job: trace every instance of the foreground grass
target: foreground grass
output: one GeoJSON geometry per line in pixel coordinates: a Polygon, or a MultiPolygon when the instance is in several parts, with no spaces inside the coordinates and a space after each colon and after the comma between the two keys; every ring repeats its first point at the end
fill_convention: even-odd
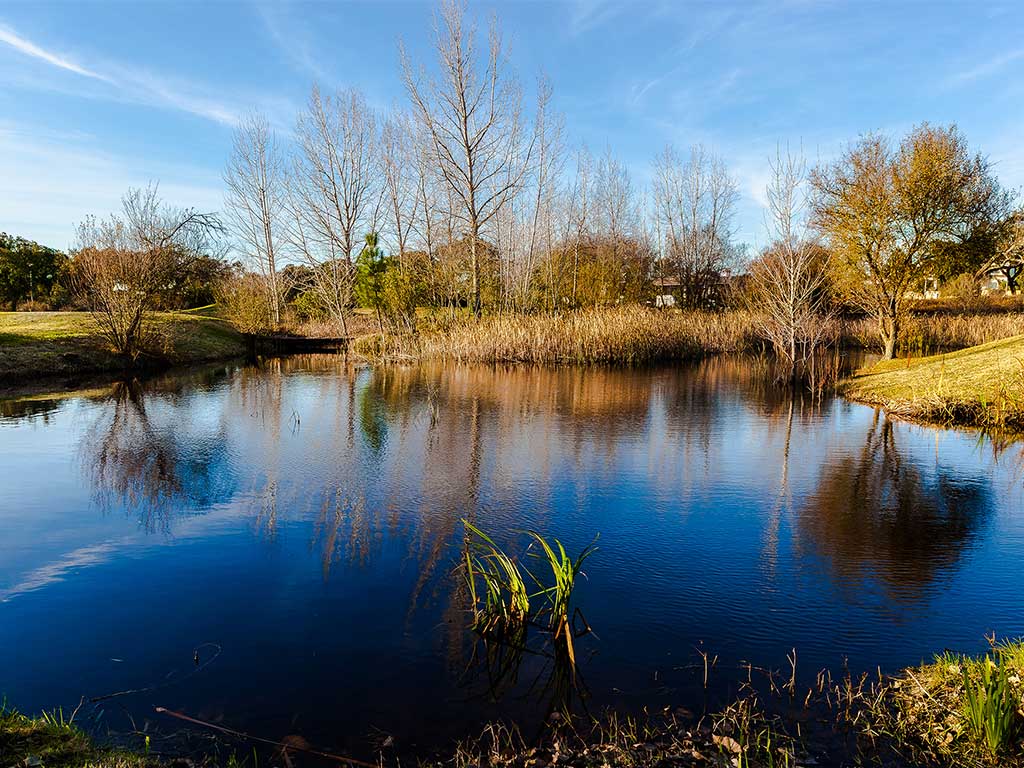
{"type": "MultiPolygon", "coordinates": [[[[696,766],[759,768],[812,765],[931,766],[938,768],[1024,768],[1024,641],[1000,642],[981,657],[946,653],[892,677],[835,679],[823,671],[806,694],[784,675],[751,667],[731,704],[700,717],[679,708],[627,718],[612,712],[597,720],[553,715],[539,736],[526,740],[519,732],[499,724],[488,725],[481,734],[440,755],[399,760],[394,753],[383,752],[371,764],[450,768],[537,768],[556,765],[582,768],[696,766]]],[[[59,714],[30,718],[8,709],[0,709],[0,766],[143,768],[176,765],[151,756],[101,748],[59,714]]],[[[263,764],[248,744],[235,743],[225,760],[210,756],[197,764],[234,766],[263,764]],[[251,756],[240,762],[235,759],[234,746],[251,756]]],[[[282,743],[269,764],[305,765],[304,750],[282,743]]]]}
{"type": "MultiPolygon", "coordinates": [[[[0,312],[0,381],[12,381],[44,375],[64,375],[124,369],[124,361],[110,351],[98,331],[95,321],[88,313],[74,312],[0,312]]],[[[156,327],[165,340],[165,347],[148,361],[174,365],[200,362],[243,355],[246,349],[242,336],[225,323],[198,313],[160,313],[155,316],[156,327]]]]}
{"type": "Polygon", "coordinates": [[[941,355],[882,362],[860,372],[842,386],[842,393],[853,400],[882,407],[892,414],[923,421],[997,428],[1024,431],[1024,334],[941,355]]]}
{"type": "Polygon", "coordinates": [[[0,709],[0,766],[37,766],[48,768],[150,768],[157,765],[156,761],[145,756],[125,751],[100,748],[86,735],[69,722],[60,714],[49,714],[34,718],[26,716],[5,707],[0,709]]]}
{"type": "Polygon", "coordinates": [[[928,663],[906,670],[884,687],[883,693],[870,711],[871,728],[884,735],[921,763],[937,765],[1021,767],[1024,762],[1024,641],[993,644],[992,652],[980,657],[945,652],[928,663]]]}

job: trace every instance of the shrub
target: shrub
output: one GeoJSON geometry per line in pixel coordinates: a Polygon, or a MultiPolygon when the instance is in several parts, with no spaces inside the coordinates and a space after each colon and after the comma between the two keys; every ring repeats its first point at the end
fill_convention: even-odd
{"type": "Polygon", "coordinates": [[[255,334],[265,333],[273,329],[272,311],[269,299],[270,293],[266,278],[252,273],[233,276],[222,281],[215,292],[216,299],[221,308],[224,318],[242,333],[255,334]]]}

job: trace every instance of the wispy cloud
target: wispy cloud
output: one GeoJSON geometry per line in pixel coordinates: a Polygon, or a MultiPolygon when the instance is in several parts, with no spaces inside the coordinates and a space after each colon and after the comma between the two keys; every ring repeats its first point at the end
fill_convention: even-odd
{"type": "Polygon", "coordinates": [[[9,27],[0,25],[0,42],[27,56],[47,63],[62,70],[104,83],[111,87],[95,93],[77,91],[78,95],[98,97],[118,101],[124,101],[180,111],[229,126],[237,123],[238,110],[227,105],[214,96],[202,95],[194,85],[173,81],[138,68],[112,64],[85,66],[32,42],[9,27]]]}
{"type": "Polygon", "coordinates": [[[990,58],[984,62],[972,68],[955,74],[947,80],[947,84],[951,86],[963,85],[977,80],[995,74],[1013,62],[1024,58],[1024,47],[990,58]]]}
{"type": "Polygon", "coordinates": [[[44,49],[38,46],[7,27],[0,25],[0,42],[5,44],[26,55],[46,62],[61,69],[86,77],[106,82],[112,82],[109,77],[82,66],[65,57],[44,49]]]}

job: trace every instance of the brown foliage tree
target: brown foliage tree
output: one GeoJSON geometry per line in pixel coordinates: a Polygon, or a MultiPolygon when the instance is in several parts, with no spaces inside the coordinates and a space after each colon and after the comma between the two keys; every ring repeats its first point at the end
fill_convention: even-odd
{"type": "Polygon", "coordinates": [[[885,359],[894,357],[912,293],[932,271],[943,243],[966,241],[976,229],[999,219],[1011,197],[1001,190],[985,157],[971,154],[965,139],[955,126],[937,128],[924,123],[913,130],[895,149],[884,136],[868,135],[850,147],[839,159],[812,172],[811,183],[815,192],[814,217],[817,228],[826,237],[838,259],[840,281],[850,299],[877,318],[885,359]]]}

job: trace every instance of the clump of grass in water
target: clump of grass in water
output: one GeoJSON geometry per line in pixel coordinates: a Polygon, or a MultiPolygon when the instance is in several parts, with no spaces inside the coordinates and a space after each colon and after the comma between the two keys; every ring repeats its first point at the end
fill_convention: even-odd
{"type": "Polygon", "coordinates": [[[557,651],[566,653],[573,669],[575,665],[571,606],[573,593],[584,562],[598,549],[592,542],[574,558],[569,556],[563,544],[556,538],[550,542],[535,531],[526,531],[531,540],[529,554],[545,563],[551,573],[552,583],[548,584],[500,549],[489,536],[464,519],[468,536],[463,559],[466,579],[474,614],[473,629],[485,636],[500,636],[507,641],[524,642],[526,625],[532,624],[545,627],[551,634],[557,651]],[[527,583],[532,583],[537,591],[531,592],[527,583]]]}
{"type": "Polygon", "coordinates": [[[464,561],[467,583],[474,612],[474,629],[482,634],[509,631],[524,627],[530,615],[530,596],[525,579],[516,561],[499,549],[492,539],[467,521],[463,521],[469,534],[464,553],[464,561]],[[478,590],[478,581],[482,583],[482,590],[478,590]]]}

